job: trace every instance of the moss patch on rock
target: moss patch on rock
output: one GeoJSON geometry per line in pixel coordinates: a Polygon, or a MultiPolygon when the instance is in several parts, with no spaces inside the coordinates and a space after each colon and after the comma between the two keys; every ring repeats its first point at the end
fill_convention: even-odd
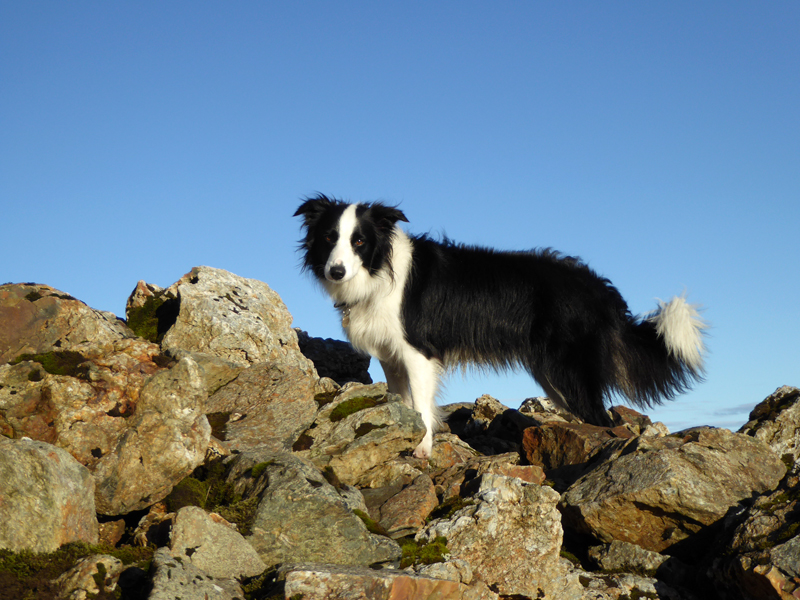
{"type": "Polygon", "coordinates": [[[54,351],[38,354],[22,354],[8,364],[15,365],[25,361],[30,361],[39,363],[46,372],[55,375],[69,376],[78,378],[85,377],[88,373],[88,367],[82,365],[88,360],[78,352],[66,350],[68,351],[54,351]]]}
{"type": "Polygon", "coordinates": [[[420,543],[411,538],[405,538],[401,541],[402,557],[400,563],[401,569],[420,564],[427,565],[445,561],[449,552],[447,548],[447,539],[442,536],[438,536],[428,543],[420,543]]]}
{"type": "Polygon", "coordinates": [[[331,422],[338,422],[357,412],[386,403],[384,398],[364,397],[354,397],[343,402],[336,406],[330,414],[329,418],[331,422]]]}

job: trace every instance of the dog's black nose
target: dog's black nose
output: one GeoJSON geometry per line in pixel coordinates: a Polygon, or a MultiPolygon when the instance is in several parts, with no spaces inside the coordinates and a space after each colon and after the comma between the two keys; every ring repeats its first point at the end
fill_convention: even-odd
{"type": "Polygon", "coordinates": [[[345,270],[344,266],[332,266],[329,272],[331,279],[338,281],[342,279],[345,275],[345,270]]]}

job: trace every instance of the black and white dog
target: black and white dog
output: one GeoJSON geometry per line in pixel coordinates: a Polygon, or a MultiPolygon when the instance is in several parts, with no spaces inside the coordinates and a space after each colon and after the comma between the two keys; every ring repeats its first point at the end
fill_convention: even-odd
{"type": "Polygon", "coordinates": [[[436,397],[439,380],[444,370],[455,365],[478,365],[501,369],[521,367],[529,372],[551,398],[591,424],[606,425],[610,421],[603,404],[608,397],[619,393],[641,407],[659,403],[685,390],[703,375],[703,323],[694,307],[678,296],[645,317],[633,317],[618,290],[576,258],[564,257],[551,250],[504,252],[407,235],[396,223],[408,220],[398,208],[379,203],[349,204],[320,195],[303,202],[294,215],[304,218],[304,268],[311,271],[341,310],[343,326],[352,344],[380,360],[391,392],[397,393],[422,416],[428,432],[413,454],[421,458],[430,456],[433,434],[438,424],[436,397]]]}

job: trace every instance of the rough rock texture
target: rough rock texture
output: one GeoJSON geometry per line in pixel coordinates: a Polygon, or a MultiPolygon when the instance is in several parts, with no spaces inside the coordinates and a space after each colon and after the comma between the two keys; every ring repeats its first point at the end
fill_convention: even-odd
{"type": "Polygon", "coordinates": [[[295,451],[321,468],[330,467],[342,482],[353,485],[367,471],[405,451],[412,451],[424,436],[425,428],[419,413],[405,406],[397,395],[387,393],[385,384],[364,385],[350,384],[342,389],[335,399],[321,408],[311,427],[302,434],[294,446],[295,451]]]}
{"type": "Polygon", "coordinates": [[[484,587],[471,589],[461,583],[416,575],[391,569],[377,571],[362,567],[349,567],[322,565],[296,565],[286,575],[285,597],[307,600],[364,600],[473,600],[497,598],[495,594],[484,587]]]}
{"type": "Polygon", "coordinates": [[[95,512],[94,493],[94,482],[89,471],[64,450],[43,442],[30,440],[13,440],[0,436],[0,538],[0,547],[14,551],[29,550],[36,552],[52,552],[65,543],[76,541],[96,543],[98,539],[98,524],[95,512]]]}
{"type": "Polygon", "coordinates": [[[80,560],[74,567],[57,578],[55,583],[59,593],[59,598],[63,600],[84,600],[97,597],[101,592],[112,593],[116,590],[120,574],[124,568],[122,561],[112,556],[104,555],[94,555],[80,560]]]}
{"type": "Polygon", "coordinates": [[[414,534],[422,528],[427,517],[439,504],[433,483],[427,474],[422,473],[414,477],[401,477],[391,484],[380,488],[368,489],[363,492],[370,516],[394,539],[414,534]]]}
{"type": "Polygon", "coordinates": [[[780,457],[787,456],[786,460],[791,463],[797,462],[800,458],[800,388],[789,386],[784,386],[779,388],[771,395],[755,407],[749,416],[749,422],[742,427],[739,432],[753,437],[767,444],[780,457]]]}
{"type": "Polygon", "coordinates": [[[639,438],[632,440],[619,456],[596,468],[573,484],[562,497],[560,504],[566,524],[580,532],[589,533],[606,543],[616,539],[633,543],[650,550],[659,551],[685,539],[722,518],[729,509],[741,500],[774,488],[785,472],[785,467],[769,448],[754,439],[722,429],[698,428],[681,437],[639,438]]]}
{"type": "Polygon", "coordinates": [[[261,464],[260,475],[240,488],[246,497],[258,496],[259,502],[251,534],[247,539],[268,566],[289,562],[321,562],[335,564],[357,564],[366,565],[394,560],[400,557],[400,548],[394,541],[382,536],[371,534],[362,520],[351,511],[341,496],[313,465],[294,455],[261,450],[257,453],[242,453],[234,462],[229,478],[233,478],[261,464]]]}
{"type": "Polygon", "coordinates": [[[237,378],[221,388],[207,400],[204,411],[215,416],[215,436],[227,442],[227,447],[233,451],[242,451],[263,446],[273,450],[290,450],[300,434],[312,423],[318,407],[314,399],[316,380],[298,367],[277,363],[258,363],[242,371],[237,378]]]}
{"type": "Polygon", "coordinates": [[[124,323],[111,313],[94,310],[69,295],[46,285],[32,284],[7,284],[0,286],[0,344],[0,363],[8,362],[23,354],[39,354],[56,350],[67,351],[80,344],[90,341],[96,344],[108,343],[135,336],[124,323]]]}
{"type": "Polygon", "coordinates": [[[213,355],[236,365],[247,366],[261,362],[279,362],[313,373],[313,365],[299,350],[296,333],[291,326],[292,318],[279,296],[266,283],[237,276],[224,270],[201,266],[194,268],[166,290],[167,294],[175,297],[178,306],[174,324],[169,327],[161,342],[164,351],[189,351],[213,355]]]}
{"type": "Polygon", "coordinates": [[[523,432],[522,445],[524,456],[530,464],[541,466],[549,478],[563,484],[556,487],[560,492],[564,489],[586,470],[587,463],[602,447],[612,440],[624,440],[632,438],[634,434],[624,426],[611,427],[602,427],[583,423],[549,422],[536,427],[529,427],[523,432]]]}
{"type": "Polygon", "coordinates": [[[752,598],[767,599],[787,599],[800,597],[800,465],[795,464],[774,492],[758,497],[753,505],[734,518],[734,527],[720,555],[715,559],[709,572],[727,598],[742,600],[752,598]]]}
{"type": "Polygon", "coordinates": [[[235,580],[214,578],[180,557],[173,557],[167,548],[159,548],[154,555],[151,569],[153,586],[147,600],[191,600],[195,599],[216,600],[245,600],[240,586],[235,580]]]}
{"type": "Polygon", "coordinates": [[[355,350],[350,343],[344,341],[312,337],[305,331],[295,329],[297,334],[299,347],[302,353],[313,362],[319,377],[327,377],[335,381],[340,385],[352,382],[367,384],[373,383],[368,371],[370,362],[370,356],[355,350]]]}
{"type": "Polygon", "coordinates": [[[175,516],[172,527],[170,545],[173,556],[182,558],[212,577],[219,578],[229,578],[250,577],[260,574],[266,567],[254,549],[234,527],[218,515],[208,513],[197,506],[187,506],[179,510],[175,516]]]}
{"type": "Polygon", "coordinates": [[[435,520],[417,535],[417,539],[429,541],[438,536],[445,536],[451,557],[461,559],[469,563],[475,578],[482,580],[493,590],[502,595],[520,595],[535,598],[548,597],[559,598],[572,597],[565,589],[573,583],[565,579],[567,570],[559,555],[562,541],[560,515],[556,507],[559,495],[550,488],[499,475],[484,474],[473,503],[460,509],[447,519],[435,520]]]}
{"type": "Polygon", "coordinates": [[[94,470],[94,476],[97,482],[97,509],[101,514],[115,515],[145,508],[164,498],[177,483],[203,462],[209,444],[211,429],[203,411],[206,394],[201,371],[193,359],[185,358],[172,368],[155,374],[141,390],[136,413],[128,422],[128,427],[119,439],[115,448],[98,462],[94,470]]]}
{"type": "Polygon", "coordinates": [[[516,452],[491,456],[476,456],[443,470],[437,470],[432,474],[438,496],[445,501],[454,497],[465,496],[476,489],[482,475],[488,473],[518,478],[524,482],[542,484],[545,480],[545,475],[541,467],[534,465],[519,465],[520,457],[516,452]]]}

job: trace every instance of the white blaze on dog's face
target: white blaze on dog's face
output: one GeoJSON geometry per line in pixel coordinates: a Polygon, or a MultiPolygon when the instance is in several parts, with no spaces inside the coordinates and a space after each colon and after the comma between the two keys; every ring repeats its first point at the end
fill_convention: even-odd
{"type": "Polygon", "coordinates": [[[364,240],[357,233],[358,221],[356,213],[357,205],[349,205],[341,215],[336,232],[328,234],[328,241],[335,244],[325,265],[324,274],[327,280],[334,283],[344,283],[352,279],[363,265],[361,258],[355,251],[354,247],[363,244],[364,240]]]}

